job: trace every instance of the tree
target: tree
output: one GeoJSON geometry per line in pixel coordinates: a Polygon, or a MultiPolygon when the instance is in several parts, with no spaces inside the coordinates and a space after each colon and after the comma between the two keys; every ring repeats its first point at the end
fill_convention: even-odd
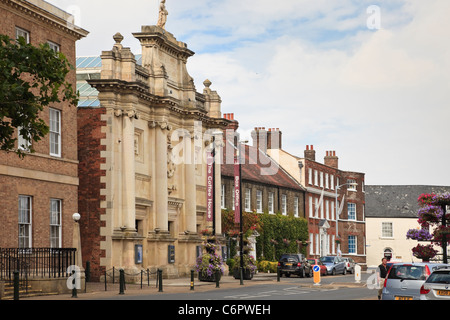
{"type": "MultiPolygon", "coordinates": [[[[418,222],[422,229],[410,229],[407,233],[406,238],[421,241],[431,241],[431,243],[442,247],[443,253],[443,262],[447,264],[447,247],[450,242],[450,227],[446,225],[450,218],[450,213],[448,213],[447,208],[450,204],[450,193],[446,193],[442,194],[423,194],[419,196],[418,201],[421,207],[418,212],[418,222]],[[430,228],[433,228],[433,233],[430,232],[430,228]]],[[[432,248],[432,246],[425,246],[419,245],[413,249],[414,256],[426,259],[433,258],[436,253],[432,248]]]]}
{"type": "Polygon", "coordinates": [[[16,131],[22,136],[26,144],[18,147],[24,147],[29,152],[35,152],[31,143],[40,141],[49,131],[49,127],[44,120],[39,117],[44,108],[63,101],[68,101],[70,105],[76,106],[78,102],[78,95],[66,78],[69,72],[74,69],[70,64],[64,54],[53,51],[47,43],[42,44],[37,47],[26,43],[25,39],[21,37],[16,41],[5,35],[0,35],[0,150],[17,153],[22,158],[27,153],[15,146],[17,140],[16,131]]]}

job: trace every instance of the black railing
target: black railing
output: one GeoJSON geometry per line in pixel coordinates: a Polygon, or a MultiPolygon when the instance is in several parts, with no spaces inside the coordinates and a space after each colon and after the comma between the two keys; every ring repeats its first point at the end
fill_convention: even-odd
{"type": "Polygon", "coordinates": [[[0,280],[12,281],[14,278],[14,271],[18,271],[21,279],[42,278],[54,278],[69,277],[68,270],[69,266],[75,265],[76,249],[72,248],[26,248],[22,249],[14,248],[0,248],[0,280]]]}

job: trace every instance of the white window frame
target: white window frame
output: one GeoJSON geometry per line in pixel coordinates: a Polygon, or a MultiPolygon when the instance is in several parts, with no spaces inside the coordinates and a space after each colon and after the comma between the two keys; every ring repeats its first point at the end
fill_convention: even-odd
{"type": "Polygon", "coordinates": [[[26,41],[27,44],[31,43],[30,42],[30,32],[26,30],[19,27],[16,27],[15,30],[16,34],[16,38],[14,39],[18,40],[20,38],[18,37],[23,37],[26,41]]]}
{"type": "Polygon", "coordinates": [[[225,184],[222,184],[221,187],[221,208],[223,209],[227,208],[225,206],[225,194],[226,188],[225,184]]]}
{"type": "Polygon", "coordinates": [[[325,188],[328,189],[329,189],[329,174],[327,173],[325,173],[325,188]]]}
{"type": "Polygon", "coordinates": [[[309,235],[309,240],[310,242],[309,247],[309,251],[310,255],[314,255],[314,235],[315,234],[311,233],[309,235]]]}
{"type": "Polygon", "coordinates": [[[61,141],[61,111],[57,109],[50,108],[49,110],[50,126],[49,124],[50,130],[50,155],[56,157],[61,157],[61,148],[62,150],[61,141]],[[57,119],[54,119],[53,115],[57,115],[57,119]],[[53,147],[53,146],[57,146],[57,150],[53,147]]]}
{"type": "Polygon", "coordinates": [[[314,217],[313,202],[313,197],[311,196],[309,196],[309,217],[312,218],[314,217]]]}
{"type": "Polygon", "coordinates": [[[357,191],[357,184],[355,179],[348,179],[347,182],[347,190],[350,191],[357,191]]]}
{"type": "Polygon", "coordinates": [[[60,45],[55,43],[51,41],[47,41],[47,42],[51,49],[57,53],[60,52],[60,45]]]}
{"type": "Polygon", "coordinates": [[[313,183],[313,177],[312,168],[308,168],[308,181],[309,185],[312,185],[313,183]]]}
{"type": "Polygon", "coordinates": [[[356,203],[348,202],[347,207],[348,210],[347,214],[348,220],[356,221],[357,220],[357,216],[356,203]],[[354,215],[353,213],[354,211],[354,215]]]}
{"type": "Polygon", "coordinates": [[[319,177],[320,181],[319,179],[319,184],[320,188],[323,188],[324,186],[324,173],[322,172],[319,173],[319,177]]]}
{"type": "Polygon", "coordinates": [[[21,249],[28,248],[32,248],[32,227],[33,205],[33,199],[31,196],[19,195],[18,208],[18,226],[19,230],[18,239],[18,247],[21,249]],[[26,200],[26,206],[24,207],[25,202],[21,202],[26,200]]]}
{"type": "Polygon", "coordinates": [[[24,136],[21,135],[20,132],[23,127],[19,127],[17,128],[18,132],[18,140],[17,138],[18,144],[18,149],[23,151],[30,152],[31,142],[25,139],[24,136]]]}
{"type": "Polygon", "coordinates": [[[314,185],[317,186],[318,186],[318,171],[316,170],[314,170],[314,185]]]}
{"type": "Polygon", "coordinates": [[[329,220],[330,219],[329,204],[329,200],[325,200],[325,211],[326,215],[325,213],[326,220],[329,220]]]}
{"type": "Polygon", "coordinates": [[[268,197],[268,210],[269,214],[273,214],[275,213],[274,210],[274,192],[269,192],[268,197]]]}
{"type": "Polygon", "coordinates": [[[263,202],[263,194],[261,190],[257,190],[256,193],[256,205],[257,213],[262,213],[263,211],[262,200],[263,202]]]}
{"type": "Polygon", "coordinates": [[[381,237],[383,238],[387,238],[391,239],[394,237],[393,222],[382,222],[381,227],[381,237]]]}
{"type": "Polygon", "coordinates": [[[334,190],[334,175],[330,175],[330,189],[334,190]]]}
{"type": "Polygon", "coordinates": [[[282,215],[286,216],[287,214],[287,195],[283,194],[282,195],[281,200],[282,204],[281,202],[281,207],[282,215]]]}
{"type": "Polygon", "coordinates": [[[356,255],[358,251],[357,244],[357,236],[353,235],[349,235],[348,238],[348,254],[352,254],[356,255]],[[354,250],[350,250],[353,248],[354,248],[354,250]]]}
{"type": "Polygon", "coordinates": [[[299,197],[294,197],[294,215],[295,217],[299,217],[299,197]]]}
{"type": "Polygon", "coordinates": [[[251,189],[247,188],[246,187],[245,194],[245,211],[250,212],[251,212],[251,189]]]}
{"type": "Polygon", "coordinates": [[[62,225],[61,221],[62,217],[62,200],[58,199],[50,199],[50,248],[62,248],[62,225]],[[53,231],[56,230],[56,232],[53,231]]]}

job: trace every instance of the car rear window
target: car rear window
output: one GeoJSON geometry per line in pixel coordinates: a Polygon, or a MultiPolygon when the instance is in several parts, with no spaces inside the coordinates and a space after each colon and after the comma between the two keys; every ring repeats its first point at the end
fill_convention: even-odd
{"type": "Polygon", "coordinates": [[[427,279],[427,283],[435,283],[450,284],[450,271],[446,271],[437,271],[431,274],[429,278],[427,279]]]}
{"type": "Polygon", "coordinates": [[[424,266],[406,265],[393,265],[389,273],[388,279],[410,280],[426,280],[425,268],[424,266]]]}
{"type": "Polygon", "coordinates": [[[297,262],[299,261],[297,256],[293,255],[288,255],[290,256],[283,256],[281,257],[281,261],[286,262],[297,262]]]}

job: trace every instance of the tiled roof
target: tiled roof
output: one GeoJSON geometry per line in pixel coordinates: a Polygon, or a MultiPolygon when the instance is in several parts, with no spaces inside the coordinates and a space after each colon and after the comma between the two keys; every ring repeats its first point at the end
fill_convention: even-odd
{"type": "MultiPolygon", "coordinates": [[[[266,154],[252,146],[245,145],[245,163],[243,160],[242,169],[242,181],[248,181],[285,188],[289,188],[295,190],[304,191],[304,188],[296,182],[294,178],[292,177],[271,158],[266,154]],[[273,174],[263,174],[269,172],[273,174]]],[[[234,177],[234,165],[226,163],[221,165],[222,172],[222,176],[234,177]]],[[[223,155],[224,163],[227,158],[226,154],[227,150],[234,150],[229,141],[228,143],[230,147],[223,147],[223,155]]]]}
{"type": "Polygon", "coordinates": [[[415,185],[365,185],[365,217],[408,218],[417,218],[417,213],[420,207],[419,207],[417,199],[423,193],[441,193],[450,192],[450,186],[437,186],[415,185]]]}

